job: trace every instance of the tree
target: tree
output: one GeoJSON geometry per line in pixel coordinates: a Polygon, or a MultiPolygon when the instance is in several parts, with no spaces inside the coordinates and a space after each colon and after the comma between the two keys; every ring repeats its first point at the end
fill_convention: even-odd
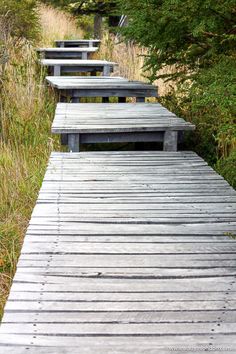
{"type": "MultiPolygon", "coordinates": [[[[169,65],[175,65],[179,70],[178,74],[195,73],[198,69],[207,67],[212,65],[219,55],[231,56],[235,47],[236,21],[236,9],[234,0],[184,0],[117,0],[124,14],[128,15],[129,19],[129,26],[122,31],[126,37],[136,41],[149,49],[149,57],[146,64],[152,69],[153,79],[154,79],[158,70],[169,65]]],[[[173,78],[173,73],[166,76],[173,78]]]]}
{"type": "Polygon", "coordinates": [[[81,0],[79,1],[73,2],[70,6],[72,10],[75,14],[94,14],[94,35],[96,38],[100,38],[101,36],[102,17],[106,16],[111,17],[112,13],[114,15],[115,10],[116,8],[116,4],[114,0],[81,0]]]}

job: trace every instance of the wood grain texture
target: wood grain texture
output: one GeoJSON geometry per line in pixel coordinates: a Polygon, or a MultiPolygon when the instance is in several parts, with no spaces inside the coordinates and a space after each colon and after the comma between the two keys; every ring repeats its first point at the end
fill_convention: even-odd
{"type": "MultiPolygon", "coordinates": [[[[0,331],[0,353],[99,353],[169,353],[175,352],[200,353],[207,350],[213,353],[236,351],[236,299],[236,242],[229,236],[236,234],[236,192],[199,157],[193,152],[118,152],[57,153],[52,154],[33,214],[27,232],[0,331]]],[[[77,115],[79,105],[58,105],[59,114],[65,114],[66,106],[72,116],[77,115]]],[[[156,113],[176,118],[159,105],[155,105],[156,113]]],[[[127,105],[130,120],[136,109],[136,105],[127,105]]],[[[110,105],[103,104],[107,117],[115,112],[109,110],[110,105]]],[[[84,105],[80,113],[88,112],[84,105]]]]}
{"type": "Polygon", "coordinates": [[[113,104],[105,103],[101,105],[96,103],[68,104],[59,103],[57,106],[54,120],[52,126],[52,133],[80,133],[125,132],[159,131],[174,130],[193,130],[195,126],[178,117],[159,104],[142,103],[134,104],[113,104]]]}

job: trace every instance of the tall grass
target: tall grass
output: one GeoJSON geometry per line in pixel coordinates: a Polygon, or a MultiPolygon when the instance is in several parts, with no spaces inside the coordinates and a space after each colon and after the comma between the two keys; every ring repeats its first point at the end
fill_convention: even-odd
{"type": "MultiPolygon", "coordinates": [[[[44,83],[44,73],[38,65],[35,50],[27,41],[23,42],[15,49],[9,40],[8,45],[9,60],[0,74],[0,176],[0,315],[2,314],[3,308],[16,267],[17,260],[27,226],[44,174],[50,152],[59,146],[59,142],[50,135],[50,128],[56,101],[52,94],[49,95],[44,83]]],[[[76,26],[76,22],[68,15],[43,5],[40,9],[42,29],[42,36],[39,44],[45,46],[52,43],[55,38],[70,38],[76,36],[81,36],[81,32],[76,26]]]]}
{"type": "Polygon", "coordinates": [[[78,28],[75,18],[68,13],[62,11],[45,5],[41,5],[39,11],[40,9],[42,27],[41,40],[41,45],[48,46],[53,44],[54,40],[62,39],[66,39],[83,38],[83,34],[80,28],[78,28]]]}
{"type": "MultiPolygon", "coordinates": [[[[144,66],[145,58],[148,54],[148,50],[139,46],[133,42],[129,41],[125,42],[124,39],[104,31],[99,53],[97,54],[99,58],[115,61],[119,64],[113,74],[115,76],[121,76],[127,78],[131,80],[139,80],[147,82],[148,71],[145,70],[144,66]]],[[[161,79],[154,81],[154,85],[158,86],[158,93],[161,97],[165,95],[173,88],[173,82],[166,83],[161,79]]],[[[165,70],[161,70],[159,74],[165,74],[165,70]]],[[[171,70],[175,71],[174,66],[171,70]]]]}

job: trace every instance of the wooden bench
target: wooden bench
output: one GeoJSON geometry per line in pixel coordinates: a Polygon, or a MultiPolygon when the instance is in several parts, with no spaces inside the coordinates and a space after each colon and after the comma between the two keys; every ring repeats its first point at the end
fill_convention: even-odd
{"type": "Polygon", "coordinates": [[[113,62],[111,62],[104,60],[82,60],[76,59],[78,60],[72,59],[41,59],[40,61],[41,65],[49,67],[51,71],[53,76],[59,76],[66,73],[74,73],[87,72],[94,73],[101,72],[105,76],[109,76],[113,69],[117,64],[113,62]]]}
{"type": "Polygon", "coordinates": [[[85,97],[103,97],[105,101],[109,101],[109,97],[119,97],[119,102],[125,102],[127,97],[136,97],[136,100],[140,102],[144,102],[146,97],[157,97],[157,89],[155,86],[139,81],[130,81],[126,79],[120,79],[112,78],[109,80],[103,77],[87,80],[87,78],[78,78],[74,77],[74,79],[70,80],[65,77],[53,77],[46,77],[47,82],[60,93],[60,100],[71,99],[73,103],[79,102],[80,98],[85,97]]]}
{"type": "Polygon", "coordinates": [[[40,55],[42,59],[79,59],[86,60],[89,58],[91,54],[95,53],[98,49],[97,47],[83,47],[81,48],[41,48],[37,49],[37,52],[41,54],[40,55]]]}
{"type": "Polygon", "coordinates": [[[193,130],[195,126],[178,117],[159,104],[149,104],[145,103],[129,104],[121,103],[117,104],[107,103],[102,104],[96,103],[67,104],[59,103],[57,106],[55,117],[52,127],[52,133],[67,135],[69,150],[75,152],[80,150],[80,143],[101,143],[124,142],[143,142],[152,141],[163,142],[163,147],[165,151],[177,151],[178,133],[188,130],[193,130]]]}
{"type": "Polygon", "coordinates": [[[82,39],[84,40],[78,39],[80,40],[56,40],[55,43],[56,47],[85,47],[89,46],[90,47],[97,46],[99,45],[101,41],[97,39],[92,39],[86,40],[88,39],[82,39]]]}

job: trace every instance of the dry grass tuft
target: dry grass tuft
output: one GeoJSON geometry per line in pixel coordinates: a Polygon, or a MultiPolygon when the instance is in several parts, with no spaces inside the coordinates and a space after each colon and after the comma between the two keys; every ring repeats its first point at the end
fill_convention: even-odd
{"type": "MultiPolygon", "coordinates": [[[[146,48],[142,48],[135,44],[131,42],[121,42],[122,39],[117,37],[114,35],[110,35],[106,32],[104,33],[99,53],[98,54],[99,58],[110,60],[117,62],[119,66],[113,74],[115,76],[122,76],[127,78],[131,80],[136,80],[147,81],[148,72],[143,69],[144,65],[145,57],[148,53],[146,48]]],[[[161,79],[158,80],[153,83],[158,86],[158,92],[160,96],[164,96],[172,89],[173,83],[166,83],[161,79]]],[[[163,70],[159,74],[164,74],[167,70],[163,70]]],[[[175,68],[171,68],[171,70],[175,71],[175,68]]]]}
{"type": "Polygon", "coordinates": [[[49,46],[53,44],[54,40],[61,39],[66,39],[83,38],[83,34],[81,30],[77,25],[74,17],[69,14],[57,9],[44,5],[40,5],[40,14],[42,26],[41,45],[45,46],[49,46]]]}
{"type": "Polygon", "coordinates": [[[143,80],[148,81],[144,76],[142,68],[144,64],[144,55],[146,55],[146,49],[137,46],[130,42],[127,43],[123,42],[119,42],[119,40],[116,36],[105,33],[103,37],[100,49],[99,54],[98,54],[101,59],[105,59],[115,61],[120,65],[116,69],[115,75],[123,76],[131,80],[143,80]]]}

